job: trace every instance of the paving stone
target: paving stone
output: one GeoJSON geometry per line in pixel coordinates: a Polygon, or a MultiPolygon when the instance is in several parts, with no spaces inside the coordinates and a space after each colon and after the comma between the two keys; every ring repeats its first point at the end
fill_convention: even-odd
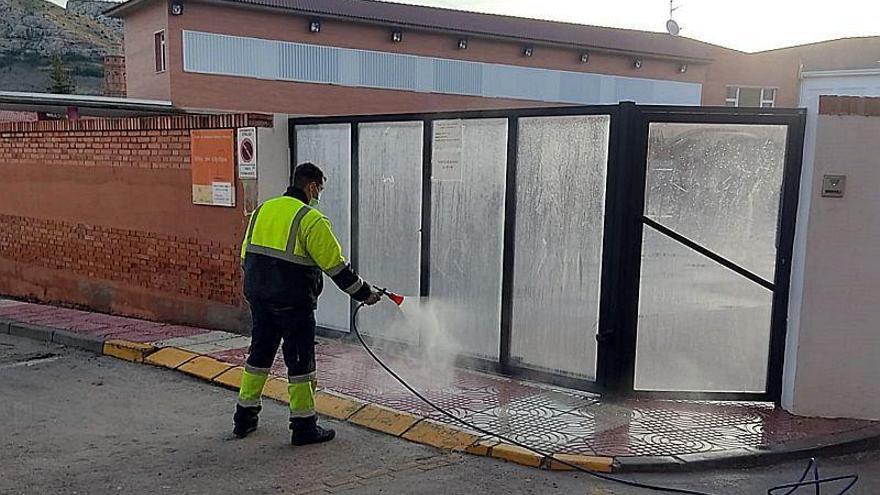
{"type": "Polygon", "coordinates": [[[230,369],[233,365],[205,356],[199,356],[176,368],[180,371],[207,380],[212,380],[224,372],[230,369]]]}
{"type": "Polygon", "coordinates": [[[210,331],[206,333],[185,337],[178,337],[159,341],[154,344],[160,347],[183,347],[229,339],[237,336],[236,334],[220,331],[210,331]]]}
{"type": "Polygon", "coordinates": [[[125,360],[135,362],[143,362],[147,356],[156,350],[154,346],[150,344],[117,340],[111,340],[103,342],[103,354],[125,360]]]}
{"type": "Polygon", "coordinates": [[[235,366],[222,373],[213,379],[214,382],[233,389],[238,389],[240,386],[244,368],[239,366],[235,366]]]}
{"type": "Polygon", "coordinates": [[[177,346],[183,349],[200,354],[216,354],[227,350],[229,349],[219,346],[212,342],[207,343],[203,343],[177,346]]]}
{"type": "Polygon", "coordinates": [[[403,438],[416,442],[447,450],[463,450],[477,442],[478,436],[465,432],[453,427],[427,420],[423,420],[404,433],[403,438]]]}
{"type": "Polygon", "coordinates": [[[151,354],[145,358],[145,363],[168,368],[174,369],[191,360],[198,356],[197,354],[173,347],[165,347],[151,354]]]}
{"type": "Polygon", "coordinates": [[[349,422],[375,430],[394,435],[399,436],[421,419],[420,417],[396,411],[376,405],[367,405],[349,418],[349,422]]]}
{"type": "Polygon", "coordinates": [[[316,394],[315,401],[316,411],[320,414],[341,420],[346,420],[354,414],[366,404],[349,398],[342,397],[322,391],[320,391],[316,394]]]}
{"type": "Polygon", "coordinates": [[[630,457],[616,457],[615,462],[616,466],[614,470],[617,472],[636,472],[665,471],[678,469],[685,462],[673,456],[632,456],[630,457]]]}
{"type": "Polygon", "coordinates": [[[610,457],[589,456],[569,454],[554,454],[549,461],[549,470],[566,471],[574,470],[573,465],[593,472],[611,473],[613,467],[614,459],[610,457]]]}
{"type": "Polygon", "coordinates": [[[500,444],[492,448],[491,453],[492,457],[527,466],[534,467],[540,467],[543,459],[542,457],[526,449],[517,446],[505,444],[500,444]]]}

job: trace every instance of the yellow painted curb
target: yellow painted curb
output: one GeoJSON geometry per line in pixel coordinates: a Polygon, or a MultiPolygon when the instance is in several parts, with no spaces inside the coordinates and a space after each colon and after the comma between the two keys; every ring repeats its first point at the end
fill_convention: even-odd
{"type": "Polygon", "coordinates": [[[394,435],[399,436],[421,419],[415,416],[372,404],[368,404],[349,418],[349,422],[375,430],[394,435]]]}
{"type": "Polygon", "coordinates": [[[217,376],[211,381],[230,388],[236,389],[240,388],[241,380],[244,368],[240,366],[236,366],[231,368],[217,376]]]}
{"type": "Polygon", "coordinates": [[[499,441],[489,440],[481,440],[469,446],[465,450],[465,452],[474,455],[488,457],[490,456],[491,449],[499,444],[499,441]]]}
{"type": "Polygon", "coordinates": [[[500,444],[491,448],[490,456],[496,458],[523,465],[533,467],[540,467],[542,462],[543,458],[535,453],[517,446],[506,444],[500,444]]]}
{"type": "Polygon", "coordinates": [[[145,358],[144,362],[148,364],[174,369],[198,356],[197,354],[174,347],[165,347],[151,354],[145,358]]]}
{"type": "Polygon", "coordinates": [[[140,363],[144,362],[145,358],[156,350],[156,347],[150,344],[126,341],[127,340],[109,340],[104,342],[103,349],[103,354],[125,360],[140,363]]]}
{"type": "Polygon", "coordinates": [[[191,375],[208,380],[212,380],[219,375],[233,367],[231,364],[222,362],[210,357],[204,356],[198,356],[177,368],[178,370],[191,375]]]}
{"type": "Polygon", "coordinates": [[[591,471],[597,472],[612,473],[613,458],[605,457],[565,454],[554,454],[550,459],[549,470],[566,471],[574,470],[574,468],[560,463],[557,459],[591,471]]]}
{"type": "MultiPolygon", "coordinates": [[[[319,414],[406,439],[410,441],[446,450],[461,451],[474,455],[495,458],[526,466],[539,468],[543,465],[551,470],[564,471],[574,469],[559,462],[563,461],[591,471],[609,473],[613,471],[613,458],[565,454],[555,454],[545,462],[542,457],[526,449],[492,440],[480,440],[478,436],[445,424],[424,419],[418,416],[374,404],[366,404],[356,399],[338,395],[330,391],[323,390],[316,393],[315,406],[319,414]]],[[[104,354],[122,359],[175,369],[236,390],[240,385],[244,368],[174,347],[168,347],[157,350],[153,345],[119,340],[111,340],[104,343],[104,354]]],[[[263,389],[263,396],[285,403],[289,402],[288,381],[282,378],[269,377],[263,389]]]]}
{"type": "Polygon", "coordinates": [[[342,420],[347,420],[360,409],[366,405],[356,400],[338,396],[324,391],[318,391],[315,397],[315,407],[317,413],[337,419],[342,420]]]}
{"type": "Polygon", "coordinates": [[[271,398],[285,403],[289,403],[288,381],[278,378],[270,377],[265,384],[263,391],[263,396],[271,398]]]}
{"type": "Polygon", "coordinates": [[[403,438],[408,440],[442,449],[461,451],[476,443],[480,437],[443,424],[427,420],[423,420],[407,431],[403,434],[403,438]]]}

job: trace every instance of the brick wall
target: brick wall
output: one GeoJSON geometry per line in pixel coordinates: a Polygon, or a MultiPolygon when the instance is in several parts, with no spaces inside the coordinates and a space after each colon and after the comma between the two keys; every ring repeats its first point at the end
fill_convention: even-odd
{"type": "Polygon", "coordinates": [[[143,130],[139,131],[108,131],[4,132],[0,133],[0,161],[9,164],[26,164],[36,162],[52,165],[66,166],[113,167],[169,168],[189,168],[189,147],[190,139],[188,130],[143,130]]]}
{"type": "Polygon", "coordinates": [[[876,117],[880,116],[880,98],[872,97],[846,96],[840,96],[824,95],[819,97],[819,115],[846,115],[872,117],[876,117]]]}
{"type": "MultiPolygon", "coordinates": [[[[247,313],[243,300],[238,252],[246,221],[243,209],[192,205],[189,132],[198,128],[229,128],[266,125],[272,120],[260,115],[232,116],[191,116],[14,123],[0,123],[0,173],[6,179],[0,183],[0,294],[85,306],[108,312],[235,330],[246,329],[247,313]]],[[[243,204],[242,186],[238,184],[238,205],[243,204]]]]}
{"type": "Polygon", "coordinates": [[[178,237],[146,232],[10,215],[0,215],[0,257],[34,266],[63,271],[80,276],[124,283],[147,289],[205,299],[232,306],[240,305],[241,284],[239,273],[238,253],[236,247],[185,236],[178,237]]]}

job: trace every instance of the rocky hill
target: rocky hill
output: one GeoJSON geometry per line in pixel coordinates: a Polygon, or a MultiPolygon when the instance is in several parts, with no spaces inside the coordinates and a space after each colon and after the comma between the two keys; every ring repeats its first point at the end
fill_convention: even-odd
{"type": "Polygon", "coordinates": [[[102,61],[104,55],[118,53],[122,43],[122,26],[118,20],[105,17],[100,13],[113,4],[108,2],[85,0],[71,0],[66,9],[45,0],[0,0],[0,90],[43,92],[48,91],[50,84],[50,57],[54,54],[60,54],[66,68],[72,72],[78,94],[101,94],[103,71],[102,61]]]}

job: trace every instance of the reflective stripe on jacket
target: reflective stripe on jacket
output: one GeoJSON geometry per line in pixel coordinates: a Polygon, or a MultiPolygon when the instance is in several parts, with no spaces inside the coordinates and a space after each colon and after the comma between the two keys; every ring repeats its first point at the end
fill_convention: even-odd
{"type": "Polygon", "coordinates": [[[342,253],[342,248],[332,230],[330,222],[320,211],[305,204],[303,192],[290,188],[284,195],[264,202],[252,214],[241,249],[241,258],[245,273],[245,293],[249,299],[269,300],[276,303],[314,309],[323,285],[321,272],[327,274],[339,288],[358,300],[364,300],[369,294],[371,289],[351,268],[342,253]]]}

